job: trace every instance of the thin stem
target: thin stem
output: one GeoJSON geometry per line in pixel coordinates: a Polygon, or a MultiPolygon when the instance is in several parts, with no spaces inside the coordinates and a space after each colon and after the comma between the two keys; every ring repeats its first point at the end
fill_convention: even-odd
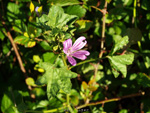
{"type": "Polygon", "coordinates": [[[66,60],[64,56],[64,54],[60,55],[62,56],[62,59],[64,64],[67,68],[68,70],[68,64],[67,66],[66,60]]]}
{"type": "Polygon", "coordinates": [[[69,98],[69,94],[66,95],[67,99],[67,104],[69,109],[71,113],[75,113],[74,112],[71,106],[70,105],[69,98]]]}
{"type": "MultiPolygon", "coordinates": [[[[74,113],[72,107],[70,105],[69,98],[69,94],[66,94],[67,104],[68,107],[71,113],[74,113]]],[[[68,70],[68,64],[67,66],[66,60],[64,56],[64,54],[60,55],[62,56],[62,59],[64,64],[67,68],[68,70]]]]}
{"type": "Polygon", "coordinates": [[[101,46],[100,45],[101,50],[99,56],[100,59],[103,55],[104,49],[105,35],[105,30],[106,22],[105,24],[106,19],[107,7],[107,0],[105,0],[105,3],[103,11],[103,15],[102,28],[102,33],[101,46]]]}
{"type": "Polygon", "coordinates": [[[86,104],[82,105],[77,107],[76,109],[80,109],[85,107],[90,106],[102,104],[110,102],[122,100],[122,99],[135,97],[144,95],[146,93],[144,92],[139,92],[141,93],[132,94],[120,97],[110,99],[104,100],[98,102],[86,104]]]}
{"type": "MultiPolygon", "coordinates": [[[[3,19],[2,15],[0,14],[1,21],[3,26],[6,30],[7,32],[7,36],[9,39],[11,43],[13,48],[14,48],[15,53],[19,63],[21,71],[24,73],[25,78],[27,78],[26,71],[23,65],[23,63],[17,48],[16,44],[15,44],[11,34],[7,28],[7,27],[4,20],[3,19]]],[[[3,5],[2,4],[2,6],[3,6],[3,5]]]]}
{"type": "Polygon", "coordinates": [[[78,63],[74,66],[69,67],[69,69],[71,69],[75,67],[86,63],[93,62],[99,60],[107,58],[105,57],[101,58],[99,58],[86,60],[79,63],[78,63]]]}
{"type": "Polygon", "coordinates": [[[33,112],[38,113],[52,113],[61,111],[65,111],[66,107],[60,107],[62,108],[51,109],[53,110],[40,111],[27,110],[26,112],[32,112],[35,113],[33,112]]]}
{"type": "Polygon", "coordinates": [[[133,23],[135,27],[137,27],[136,14],[136,10],[137,0],[134,0],[134,7],[133,12],[133,16],[132,25],[133,23]]]}

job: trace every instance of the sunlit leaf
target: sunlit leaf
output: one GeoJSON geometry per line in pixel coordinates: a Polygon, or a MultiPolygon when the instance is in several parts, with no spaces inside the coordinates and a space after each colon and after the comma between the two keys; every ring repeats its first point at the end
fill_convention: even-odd
{"type": "Polygon", "coordinates": [[[65,11],[66,13],[72,15],[76,15],[81,18],[82,17],[85,15],[86,11],[82,6],[78,5],[75,5],[67,7],[67,9],[65,11]]]}
{"type": "Polygon", "coordinates": [[[14,40],[14,42],[18,44],[25,45],[28,43],[29,39],[28,37],[22,36],[17,36],[14,40]]]}
{"type": "Polygon", "coordinates": [[[57,56],[58,55],[56,55],[52,52],[47,52],[43,54],[44,63],[45,62],[55,63],[53,62],[56,60],[57,56]]]}
{"type": "Polygon", "coordinates": [[[125,78],[127,74],[127,69],[126,65],[128,65],[132,64],[132,63],[134,59],[134,54],[125,54],[125,55],[111,56],[108,57],[110,63],[112,67],[114,76],[117,77],[118,77],[119,73],[117,72],[121,72],[125,78]]]}
{"type": "Polygon", "coordinates": [[[4,112],[8,109],[9,109],[9,106],[10,108],[13,104],[13,103],[10,97],[6,94],[5,93],[2,99],[1,109],[3,113],[4,112]]]}
{"type": "Polygon", "coordinates": [[[24,36],[29,38],[29,36],[27,32],[24,32],[24,36]]]}
{"type": "Polygon", "coordinates": [[[43,7],[41,6],[38,8],[38,11],[41,15],[43,7]]]}
{"type": "Polygon", "coordinates": [[[33,61],[37,63],[40,61],[40,57],[38,55],[34,55],[33,57],[33,61]]]}
{"type": "Polygon", "coordinates": [[[27,45],[29,47],[34,47],[36,45],[36,41],[29,41],[27,45]]]}
{"type": "Polygon", "coordinates": [[[109,3],[113,0],[105,0],[109,3]]]}
{"type": "Polygon", "coordinates": [[[92,27],[93,22],[89,20],[77,20],[76,23],[77,28],[77,32],[85,32],[90,29],[91,25],[92,27]]]}
{"type": "Polygon", "coordinates": [[[11,21],[15,20],[20,12],[19,8],[20,10],[20,5],[18,5],[12,2],[9,2],[7,6],[8,11],[7,12],[8,20],[11,21]]]}
{"type": "Polygon", "coordinates": [[[28,77],[25,81],[26,81],[26,84],[32,86],[36,86],[34,79],[32,77],[28,77]]]}
{"type": "Polygon", "coordinates": [[[44,69],[40,68],[37,69],[37,70],[42,73],[44,72],[44,69]]]}
{"type": "Polygon", "coordinates": [[[30,8],[31,14],[33,12],[35,8],[33,3],[31,1],[30,4],[30,8]]]}
{"type": "Polygon", "coordinates": [[[75,15],[71,15],[65,14],[62,8],[58,6],[52,6],[49,11],[48,17],[48,21],[47,24],[52,27],[55,28],[56,27],[61,28],[67,24],[67,22],[68,22],[72,19],[76,18],[76,16],[75,15]]]}
{"type": "Polygon", "coordinates": [[[123,38],[117,38],[117,39],[114,37],[115,40],[113,41],[115,41],[114,44],[114,45],[110,53],[110,55],[114,54],[117,50],[119,50],[125,46],[125,44],[126,46],[129,41],[128,40],[128,36],[124,36],[123,38]]]}
{"type": "Polygon", "coordinates": [[[43,63],[41,62],[39,66],[45,69],[45,73],[44,74],[37,82],[37,84],[47,84],[47,94],[49,99],[51,99],[51,97],[55,97],[60,89],[62,89],[65,93],[69,93],[69,92],[71,89],[72,84],[71,83],[70,79],[73,78],[77,76],[77,74],[66,69],[65,67],[61,68],[57,68],[53,65],[51,63],[43,62],[43,63]]]}

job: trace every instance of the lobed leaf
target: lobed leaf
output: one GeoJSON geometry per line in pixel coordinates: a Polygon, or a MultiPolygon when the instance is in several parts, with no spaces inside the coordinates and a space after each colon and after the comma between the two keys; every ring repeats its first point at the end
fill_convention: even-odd
{"type": "Polygon", "coordinates": [[[60,89],[62,89],[65,93],[69,93],[69,92],[71,89],[72,84],[71,83],[70,79],[73,78],[74,78],[78,75],[76,73],[72,72],[69,70],[63,67],[64,68],[57,68],[53,65],[50,63],[46,62],[42,62],[38,65],[41,67],[45,69],[45,73],[44,74],[36,83],[40,85],[47,84],[47,94],[49,99],[51,99],[51,97],[55,97],[60,89]]]}
{"type": "Polygon", "coordinates": [[[55,28],[55,27],[60,28],[61,28],[67,24],[67,22],[68,22],[74,18],[76,18],[76,16],[72,15],[65,14],[63,9],[61,7],[53,5],[50,9],[49,12],[48,16],[48,20],[47,24],[52,27],[55,28]]]}
{"type": "Polygon", "coordinates": [[[114,37],[114,43],[115,43],[110,53],[110,55],[113,55],[116,51],[122,49],[120,48],[124,48],[122,47],[128,44],[126,43],[130,42],[128,40],[128,36],[124,36],[123,38],[118,38],[117,36],[116,40],[114,37]]]}
{"type": "Polygon", "coordinates": [[[85,10],[82,6],[78,5],[74,5],[72,6],[66,7],[68,8],[64,11],[68,14],[71,15],[76,15],[80,18],[84,16],[86,12],[86,8],[85,10]]]}
{"type": "Polygon", "coordinates": [[[126,55],[112,56],[108,56],[109,61],[112,67],[113,73],[115,77],[118,77],[119,75],[118,71],[122,73],[125,78],[127,74],[127,69],[126,65],[128,65],[132,64],[132,63],[134,59],[134,54],[124,54],[126,55]]]}

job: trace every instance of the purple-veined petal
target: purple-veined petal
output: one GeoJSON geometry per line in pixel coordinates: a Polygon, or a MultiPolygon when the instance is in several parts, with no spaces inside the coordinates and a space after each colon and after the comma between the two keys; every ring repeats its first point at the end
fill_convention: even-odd
{"type": "Polygon", "coordinates": [[[81,50],[76,52],[71,54],[72,56],[79,59],[84,60],[88,57],[85,57],[91,54],[87,51],[85,50],[81,50]]]}
{"type": "Polygon", "coordinates": [[[85,41],[86,38],[82,36],[78,38],[73,45],[71,49],[72,51],[76,51],[82,48],[86,45],[87,41],[85,41]]]}
{"type": "Polygon", "coordinates": [[[69,56],[67,56],[68,62],[72,65],[74,65],[72,66],[76,65],[76,60],[73,58],[69,56]]]}
{"type": "Polygon", "coordinates": [[[67,53],[67,51],[70,50],[68,49],[72,47],[72,40],[71,39],[67,39],[67,40],[63,42],[63,50],[66,55],[67,53]]]}

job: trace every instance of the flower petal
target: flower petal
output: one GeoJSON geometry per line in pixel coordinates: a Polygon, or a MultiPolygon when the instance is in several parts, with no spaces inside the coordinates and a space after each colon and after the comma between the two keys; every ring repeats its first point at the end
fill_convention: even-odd
{"type": "Polygon", "coordinates": [[[74,66],[75,64],[76,66],[76,60],[73,58],[69,56],[67,58],[69,63],[74,66]]]}
{"type": "Polygon", "coordinates": [[[82,48],[86,45],[87,41],[84,40],[87,39],[83,36],[82,36],[78,38],[73,45],[71,49],[72,51],[76,51],[82,48]],[[83,41],[84,41],[84,42],[83,43],[83,41]]]}
{"type": "Polygon", "coordinates": [[[78,51],[72,54],[70,54],[76,58],[83,60],[84,60],[88,57],[85,57],[91,54],[87,51],[85,50],[82,50],[78,51]]]}
{"type": "Polygon", "coordinates": [[[70,50],[68,49],[72,47],[72,40],[71,39],[67,39],[67,40],[63,42],[63,50],[66,55],[67,53],[67,51],[70,50]]]}
{"type": "Polygon", "coordinates": [[[38,12],[39,7],[37,6],[35,9],[36,12],[38,12]]]}

